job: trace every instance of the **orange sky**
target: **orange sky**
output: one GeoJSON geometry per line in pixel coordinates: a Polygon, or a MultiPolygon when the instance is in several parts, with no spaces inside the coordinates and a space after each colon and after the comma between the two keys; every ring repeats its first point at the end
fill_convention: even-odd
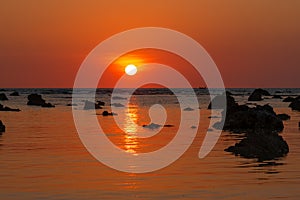
{"type": "MultiPolygon", "coordinates": [[[[46,1],[30,0],[26,1],[10,0],[3,0],[0,4],[0,30],[0,87],[72,87],[78,68],[87,54],[100,42],[112,35],[128,29],[147,26],[153,26],[169,28],[185,33],[199,42],[205,48],[215,61],[222,75],[226,87],[300,87],[300,80],[299,76],[300,68],[300,1],[238,1],[204,1],[196,0],[192,1],[158,0],[145,1],[137,0],[127,1],[123,0],[97,1],[56,0],[46,1]]],[[[189,77],[192,82],[197,82],[196,77],[189,77]]]]}

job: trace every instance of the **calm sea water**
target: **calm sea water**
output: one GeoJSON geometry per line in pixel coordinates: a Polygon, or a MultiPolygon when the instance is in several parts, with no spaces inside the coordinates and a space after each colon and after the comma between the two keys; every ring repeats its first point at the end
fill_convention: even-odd
{"type": "MultiPolygon", "coordinates": [[[[224,151],[224,149],[240,140],[242,136],[223,132],[216,145],[210,153],[204,159],[199,159],[198,154],[209,123],[210,111],[206,109],[209,102],[209,96],[204,93],[198,95],[201,110],[195,105],[183,105],[195,109],[190,113],[199,112],[201,117],[196,138],[191,146],[180,159],[167,167],[155,172],[144,174],[123,173],[110,168],[102,164],[89,154],[79,138],[73,121],[72,108],[65,105],[72,102],[71,89],[11,89],[4,91],[7,95],[16,90],[20,92],[20,97],[9,97],[9,101],[0,102],[7,106],[20,108],[22,112],[0,112],[0,118],[6,126],[7,131],[0,136],[0,199],[165,199],[274,199],[278,198],[293,199],[300,199],[299,187],[300,183],[300,132],[298,125],[300,118],[300,112],[291,111],[287,103],[283,103],[280,99],[267,99],[258,104],[271,104],[277,113],[286,113],[291,115],[291,120],[284,122],[285,128],[282,135],[289,145],[291,151],[286,157],[263,163],[259,163],[255,160],[238,157],[224,151]],[[34,92],[42,94],[44,99],[56,105],[54,109],[27,106],[27,95],[34,92]]],[[[149,107],[154,104],[162,104],[167,114],[167,123],[176,126],[163,129],[158,135],[150,139],[140,140],[129,136],[115,124],[113,117],[105,117],[97,115],[98,120],[110,139],[119,147],[131,153],[149,152],[160,148],[167,144],[174,136],[178,128],[179,117],[181,112],[176,97],[162,93],[155,95],[137,95],[132,97],[130,108],[116,108],[120,118],[130,117],[135,123],[131,124],[125,120],[122,125],[124,129],[138,134],[148,131],[141,125],[150,123],[149,107]]],[[[238,103],[247,103],[247,98],[252,89],[230,89],[238,103]]],[[[300,89],[267,89],[274,95],[276,91],[281,95],[300,95],[300,89]]],[[[97,98],[109,104],[110,97],[108,91],[99,91],[97,98]]],[[[83,90],[79,97],[84,100],[88,90],[83,90]]],[[[83,101],[74,108],[82,111],[83,101]]],[[[118,96],[122,97],[127,90],[120,90],[118,96]]],[[[119,98],[117,102],[123,104],[126,100],[119,98]]],[[[104,110],[110,110],[110,106],[104,106],[104,110]]],[[[96,112],[101,113],[103,109],[96,112]]]]}

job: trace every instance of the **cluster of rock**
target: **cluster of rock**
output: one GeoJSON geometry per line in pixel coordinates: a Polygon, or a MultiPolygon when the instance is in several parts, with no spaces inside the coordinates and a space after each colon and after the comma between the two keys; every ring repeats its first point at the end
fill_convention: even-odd
{"type": "Polygon", "coordinates": [[[5,132],[5,126],[0,119],[0,134],[4,132],[5,132]]]}
{"type": "MultiPolygon", "coordinates": [[[[282,131],[284,127],[282,119],[287,119],[290,117],[288,115],[284,114],[277,115],[274,111],[272,107],[268,104],[263,106],[250,107],[246,105],[238,105],[230,94],[231,93],[227,93],[222,96],[226,95],[227,105],[227,112],[223,111],[222,123],[216,123],[215,126],[217,128],[221,128],[228,131],[236,133],[245,133],[245,138],[240,141],[233,146],[225,149],[225,151],[234,153],[235,155],[239,155],[248,158],[256,158],[260,160],[268,160],[284,156],[290,151],[288,145],[278,133],[282,131]],[[223,127],[219,126],[224,123],[223,127]]],[[[268,94],[263,92],[259,89],[256,93],[260,93],[265,96],[268,94]]],[[[222,97],[217,97],[213,101],[217,101],[222,97]]]]}
{"type": "Polygon", "coordinates": [[[31,94],[29,95],[28,96],[28,100],[27,105],[38,106],[52,108],[50,107],[55,107],[54,105],[50,103],[46,103],[46,102],[42,97],[41,95],[37,94],[31,94]]]}

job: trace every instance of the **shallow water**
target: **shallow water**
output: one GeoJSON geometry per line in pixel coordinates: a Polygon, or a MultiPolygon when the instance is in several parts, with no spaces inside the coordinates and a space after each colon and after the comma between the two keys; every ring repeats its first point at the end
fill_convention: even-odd
{"type": "MultiPolygon", "coordinates": [[[[196,109],[192,112],[200,112],[201,118],[196,138],[186,153],[178,160],[166,168],[151,173],[141,174],[124,173],[112,169],[102,164],[90,155],[79,139],[73,120],[71,107],[64,106],[72,101],[67,90],[52,91],[36,90],[40,93],[44,92],[43,97],[48,101],[57,105],[53,109],[26,106],[26,96],[33,91],[23,89],[20,97],[9,97],[10,101],[0,102],[7,106],[20,108],[22,112],[0,112],[0,118],[8,129],[0,138],[0,199],[242,199],[270,199],[276,198],[299,199],[300,171],[300,132],[298,126],[300,119],[300,112],[290,111],[287,104],[278,99],[267,99],[259,104],[271,103],[277,113],[286,113],[291,115],[291,120],[284,122],[285,128],[282,135],[289,145],[291,151],[286,157],[260,164],[256,160],[237,157],[223,150],[241,139],[240,135],[223,132],[216,145],[210,153],[204,159],[199,159],[198,154],[208,127],[210,112],[206,108],[209,100],[207,95],[199,95],[200,109],[194,105],[184,105],[196,109]]],[[[162,103],[165,107],[168,114],[167,123],[176,126],[164,128],[160,134],[150,140],[140,141],[133,138],[129,138],[115,125],[112,117],[97,116],[101,125],[108,131],[107,136],[118,146],[133,153],[152,151],[166,145],[174,136],[178,127],[178,117],[181,111],[172,96],[160,94],[155,96],[139,95],[132,99],[132,105],[130,110],[123,113],[130,115],[136,123],[136,132],[147,132],[141,126],[150,122],[148,111],[149,105],[156,103],[162,103]]],[[[240,102],[246,102],[248,90],[237,89],[231,91],[239,95],[234,97],[240,102]]],[[[299,90],[288,89],[283,91],[282,95],[299,95],[299,90]]],[[[102,94],[97,97],[107,103],[111,97],[107,94],[102,94]]],[[[117,108],[120,110],[117,117],[122,117],[122,108],[117,108]]],[[[75,107],[81,110],[83,103],[75,107]]],[[[119,99],[118,103],[124,103],[125,100],[119,99]]],[[[274,92],[279,89],[274,89],[269,91],[274,92]]],[[[124,120],[124,127],[128,126],[124,120]]],[[[84,101],[84,92],[81,97],[84,101]]],[[[109,106],[103,108],[110,110],[109,106]]],[[[7,95],[11,91],[5,91],[7,95]]],[[[102,109],[96,112],[101,113],[102,109]]]]}

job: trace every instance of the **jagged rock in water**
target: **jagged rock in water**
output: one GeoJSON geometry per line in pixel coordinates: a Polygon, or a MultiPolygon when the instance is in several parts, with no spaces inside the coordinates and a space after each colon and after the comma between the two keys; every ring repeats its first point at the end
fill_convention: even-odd
{"type": "Polygon", "coordinates": [[[43,106],[41,105],[45,104],[45,100],[43,99],[41,95],[35,94],[32,94],[28,95],[28,101],[27,105],[28,105],[43,106]]]}
{"type": "Polygon", "coordinates": [[[49,108],[56,107],[50,103],[46,103],[46,102],[42,97],[41,95],[35,93],[33,94],[28,95],[28,100],[27,105],[31,105],[36,106],[47,107],[49,108]]]}
{"type": "Polygon", "coordinates": [[[3,101],[8,100],[7,95],[6,97],[5,93],[0,93],[0,100],[3,101]]]}
{"type": "Polygon", "coordinates": [[[261,89],[255,89],[250,96],[249,95],[248,101],[261,101],[263,100],[262,96],[270,96],[270,93],[268,91],[261,89]]]}
{"type": "Polygon", "coordinates": [[[256,158],[260,161],[269,160],[275,159],[276,158],[285,156],[289,151],[289,147],[285,140],[280,136],[276,133],[263,130],[264,131],[251,132],[247,134],[246,138],[242,139],[241,141],[237,143],[233,146],[228,147],[225,151],[234,153],[235,155],[239,155],[246,158],[256,158]]]}

